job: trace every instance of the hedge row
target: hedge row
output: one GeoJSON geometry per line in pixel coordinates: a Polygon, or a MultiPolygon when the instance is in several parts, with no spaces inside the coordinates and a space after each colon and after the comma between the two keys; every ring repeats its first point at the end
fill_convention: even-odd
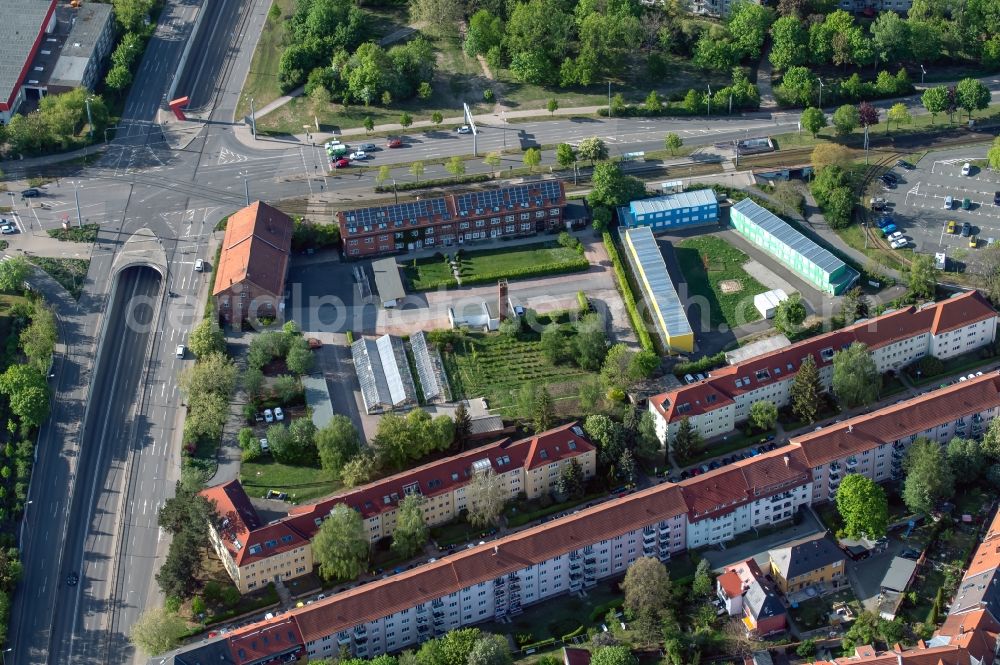
{"type": "Polygon", "coordinates": [[[617,599],[595,606],[592,610],[589,617],[591,622],[596,622],[603,619],[611,610],[618,610],[625,604],[623,599],[617,599]]]}
{"type": "Polygon", "coordinates": [[[679,363],[674,367],[673,372],[677,377],[682,377],[686,374],[693,374],[710,370],[715,369],[726,364],[725,351],[709,356],[705,356],[695,361],[683,362],[679,363]]]}
{"type": "Polygon", "coordinates": [[[492,174],[486,173],[481,174],[469,174],[461,176],[452,177],[413,182],[398,183],[395,185],[377,185],[373,190],[378,193],[383,193],[397,191],[408,191],[433,187],[485,182],[492,180],[493,178],[492,174]]]}
{"type": "MultiPolygon", "coordinates": [[[[500,278],[515,279],[520,279],[584,271],[590,267],[589,261],[584,256],[560,262],[530,266],[515,270],[503,270],[491,273],[477,274],[462,278],[462,286],[496,282],[500,278]]],[[[425,283],[413,290],[422,291],[432,290],[442,287],[453,287],[458,285],[456,278],[447,278],[438,281],[425,283]]]]}
{"type": "Polygon", "coordinates": [[[633,327],[644,350],[656,352],[652,340],[645,326],[637,307],[625,269],[610,232],[604,231],[603,236],[604,242],[613,265],[620,291],[626,306],[633,327]]]}
{"type": "Polygon", "coordinates": [[[567,642],[573,638],[579,636],[585,632],[585,626],[581,625],[575,630],[567,634],[562,636],[561,640],[564,642],[567,642]]]}
{"type": "Polygon", "coordinates": [[[538,649],[553,645],[555,642],[555,638],[549,638],[533,643],[522,646],[521,649],[522,652],[533,649],[537,650],[538,649]]]}

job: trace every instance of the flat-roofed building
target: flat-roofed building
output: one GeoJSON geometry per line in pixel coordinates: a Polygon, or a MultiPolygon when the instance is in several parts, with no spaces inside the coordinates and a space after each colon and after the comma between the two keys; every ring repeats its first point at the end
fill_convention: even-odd
{"type": "Polygon", "coordinates": [[[33,94],[36,100],[41,98],[43,90],[39,76],[33,75],[32,64],[39,51],[43,50],[47,33],[53,32],[56,24],[56,0],[0,0],[0,123],[7,124],[18,110],[28,94],[33,94]]]}
{"type": "Polygon", "coordinates": [[[683,304],[672,281],[661,253],[650,228],[644,226],[626,230],[624,234],[627,247],[643,288],[643,293],[660,333],[669,349],[676,352],[690,352],[694,350],[694,335],[683,304]]]}
{"type": "Polygon", "coordinates": [[[387,334],[375,339],[362,337],[351,345],[352,355],[367,413],[376,413],[414,404],[416,403],[416,391],[402,339],[387,334]]]}
{"type": "Polygon", "coordinates": [[[57,93],[81,87],[93,90],[98,82],[103,71],[103,65],[113,45],[115,32],[112,5],[95,2],[85,2],[74,9],[70,18],[71,26],[53,70],[48,77],[47,90],[51,93],[57,93]]]}
{"type": "Polygon", "coordinates": [[[747,198],[732,206],[730,213],[731,222],[739,234],[755,245],[763,249],[782,264],[818,289],[833,295],[838,295],[853,286],[860,276],[857,272],[831,253],[752,200],[747,198]]]}
{"type": "Polygon", "coordinates": [[[633,201],[627,206],[619,207],[619,218],[623,225],[632,228],[646,226],[657,232],[668,230],[719,223],[719,207],[717,198],[713,189],[701,189],[633,201]]]}

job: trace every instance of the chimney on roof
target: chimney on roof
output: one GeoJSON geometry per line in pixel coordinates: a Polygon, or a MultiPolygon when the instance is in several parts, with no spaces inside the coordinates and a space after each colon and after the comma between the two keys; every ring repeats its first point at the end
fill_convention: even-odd
{"type": "Polygon", "coordinates": [[[959,635],[964,635],[965,630],[964,627],[964,623],[961,623],[959,629],[959,635]]]}
{"type": "Polygon", "coordinates": [[[853,424],[849,424],[846,431],[850,434],[853,430],[853,424]]]}
{"type": "Polygon", "coordinates": [[[786,468],[790,466],[790,457],[787,455],[786,454],[783,458],[786,468]]]}
{"type": "Polygon", "coordinates": [[[498,545],[494,545],[493,556],[496,556],[498,553],[498,545]]]}

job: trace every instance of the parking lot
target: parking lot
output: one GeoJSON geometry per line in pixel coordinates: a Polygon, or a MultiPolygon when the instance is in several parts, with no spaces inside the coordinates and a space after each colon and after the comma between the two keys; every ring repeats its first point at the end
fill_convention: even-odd
{"type": "Polygon", "coordinates": [[[877,193],[888,202],[886,213],[892,215],[894,224],[912,241],[909,246],[917,252],[929,254],[944,252],[950,260],[949,269],[974,269],[977,251],[987,246],[991,238],[1000,241],[1000,207],[994,205],[995,194],[1000,191],[1000,173],[989,171],[974,164],[975,160],[984,160],[986,151],[986,146],[930,153],[918,162],[912,171],[897,167],[891,171],[898,179],[897,187],[877,193]],[[963,223],[970,224],[969,237],[962,236],[963,223]],[[962,175],[964,163],[970,163],[969,175],[962,175]],[[944,207],[949,196],[953,200],[949,210],[944,207]],[[948,228],[951,221],[955,222],[954,232],[949,233],[948,228]],[[965,198],[969,200],[968,209],[962,209],[965,198]],[[971,242],[971,236],[978,237],[974,248],[971,242]]]}

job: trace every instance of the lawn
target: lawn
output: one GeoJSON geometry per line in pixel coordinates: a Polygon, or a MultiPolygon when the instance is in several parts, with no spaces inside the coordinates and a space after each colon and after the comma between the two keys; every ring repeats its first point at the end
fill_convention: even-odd
{"type": "Polygon", "coordinates": [[[576,400],[581,379],[595,374],[569,364],[552,365],[542,354],[539,333],[529,332],[513,338],[497,333],[470,333],[443,353],[444,364],[455,399],[478,397],[486,397],[492,409],[500,409],[505,416],[516,415],[518,391],[527,384],[547,387],[555,402],[557,414],[578,416],[576,400]]]}
{"type": "Polygon", "coordinates": [[[89,268],[90,259],[82,259],[56,258],[32,256],[29,260],[48,274],[67,290],[74,299],[78,299],[82,293],[85,278],[89,268]]]}
{"type": "Polygon", "coordinates": [[[68,228],[49,229],[47,232],[49,236],[58,240],[91,243],[96,241],[100,228],[98,224],[94,223],[81,226],[71,226],[68,228]]]}
{"type": "MultiPolygon", "coordinates": [[[[472,252],[461,252],[460,276],[464,285],[494,281],[500,277],[521,278],[586,270],[589,266],[588,261],[577,251],[549,241],[548,243],[472,252]]],[[[459,256],[458,252],[440,258],[416,259],[406,265],[404,271],[412,289],[417,291],[434,289],[443,285],[454,285],[455,281],[447,259],[459,256]]]]}
{"type": "MultiPolygon", "coordinates": [[[[708,235],[685,239],[674,246],[674,251],[687,285],[689,297],[708,304],[710,325],[713,329],[725,325],[732,329],[761,318],[759,313],[753,305],[753,296],[765,292],[766,288],[749,275],[742,267],[749,259],[745,254],[718,237],[708,235]],[[729,293],[723,291],[723,282],[727,285],[739,284],[739,289],[729,293]]],[[[704,321],[706,312],[700,312],[700,318],[704,321]]]]}
{"type": "Polygon", "coordinates": [[[269,460],[258,462],[246,462],[242,464],[240,475],[243,485],[251,496],[264,497],[269,490],[288,492],[291,502],[298,503],[330,495],[342,487],[340,483],[331,479],[328,473],[317,467],[290,466],[269,460]]]}
{"type": "Polygon", "coordinates": [[[286,37],[286,23],[294,12],[295,0],[272,0],[273,5],[280,8],[282,15],[280,20],[266,19],[241,94],[237,109],[236,117],[241,118],[250,112],[250,98],[254,99],[256,109],[259,109],[281,96],[277,74],[280,57],[283,50],[283,43],[286,37]]]}

